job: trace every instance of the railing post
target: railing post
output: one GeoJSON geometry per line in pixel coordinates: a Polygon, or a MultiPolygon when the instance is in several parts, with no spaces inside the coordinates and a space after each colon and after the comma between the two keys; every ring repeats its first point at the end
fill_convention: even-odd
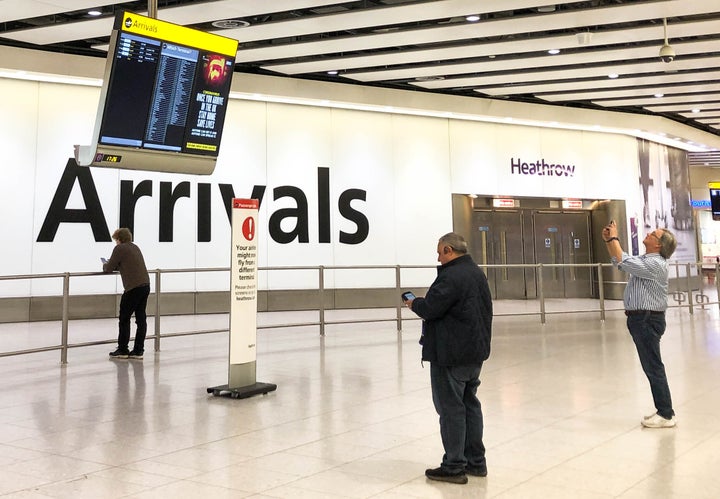
{"type": "Polygon", "coordinates": [[[602,269],[602,263],[598,263],[598,284],[599,288],[598,289],[599,293],[598,293],[600,309],[600,317],[601,321],[605,321],[605,315],[604,292],[604,283],[602,269]]]}
{"type": "Polygon", "coordinates": [[[692,316],[694,313],[693,303],[692,296],[692,289],[690,267],[690,263],[686,263],[686,279],[687,291],[689,306],[689,312],[692,316]]]}
{"type": "MultiPolygon", "coordinates": [[[[396,317],[397,331],[400,332],[402,331],[402,309],[403,305],[398,299],[396,309],[396,317]]],[[[396,291],[396,297],[400,297],[401,289],[401,269],[399,265],[396,265],[395,269],[396,291]]]]}
{"type": "Polygon", "coordinates": [[[319,290],[318,294],[319,298],[319,313],[320,333],[321,337],[325,335],[325,316],[324,293],[324,266],[320,265],[318,269],[319,269],[319,290]]]}
{"type": "Polygon", "coordinates": [[[155,352],[160,351],[160,337],[161,315],[160,311],[161,293],[161,270],[156,268],[155,281],[155,311],[154,332],[155,330],[154,346],[155,352]]]}
{"type": "Polygon", "coordinates": [[[546,324],[546,316],[544,295],[543,284],[543,264],[539,262],[537,271],[538,279],[538,293],[540,304],[540,312],[541,324],[546,324]]]}
{"type": "Polygon", "coordinates": [[[63,277],[63,289],[62,312],[61,343],[61,364],[63,365],[67,364],[68,340],[69,307],[69,290],[70,274],[66,272],[63,277]]]}

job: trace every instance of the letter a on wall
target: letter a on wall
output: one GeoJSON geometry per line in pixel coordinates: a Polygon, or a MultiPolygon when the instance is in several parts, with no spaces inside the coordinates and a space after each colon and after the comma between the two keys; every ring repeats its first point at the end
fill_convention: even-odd
{"type": "Polygon", "coordinates": [[[258,227],[258,219],[259,199],[240,199],[234,198],[232,202],[232,221],[230,280],[229,366],[228,375],[228,384],[207,389],[208,393],[236,398],[244,398],[261,393],[265,394],[276,389],[276,385],[256,382],[257,295],[258,227]]]}

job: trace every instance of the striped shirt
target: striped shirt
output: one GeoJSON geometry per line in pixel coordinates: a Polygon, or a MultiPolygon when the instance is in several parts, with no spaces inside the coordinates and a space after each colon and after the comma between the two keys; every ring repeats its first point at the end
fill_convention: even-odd
{"type": "Polygon", "coordinates": [[[615,258],[611,259],[619,270],[626,272],[630,275],[623,297],[624,306],[626,310],[642,310],[665,311],[667,307],[668,279],[668,263],[659,253],[651,253],[639,256],[631,256],[623,251],[621,263],[615,258]]]}

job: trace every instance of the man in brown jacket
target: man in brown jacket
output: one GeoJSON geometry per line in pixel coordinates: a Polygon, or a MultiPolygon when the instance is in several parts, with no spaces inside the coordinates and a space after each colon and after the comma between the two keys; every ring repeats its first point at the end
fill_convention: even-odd
{"type": "Polygon", "coordinates": [[[103,264],[103,272],[108,273],[119,271],[123,282],[124,292],[121,298],[119,310],[119,323],[118,348],[109,354],[111,358],[120,359],[133,359],[142,360],[144,351],[144,342],[147,330],[146,311],[147,300],[150,292],[149,275],[140,249],[132,241],[132,234],[128,228],[120,228],[113,233],[112,237],[116,245],[109,260],[103,264]],[[129,352],[130,328],[130,320],[134,312],[137,328],[133,350],[129,352]]]}

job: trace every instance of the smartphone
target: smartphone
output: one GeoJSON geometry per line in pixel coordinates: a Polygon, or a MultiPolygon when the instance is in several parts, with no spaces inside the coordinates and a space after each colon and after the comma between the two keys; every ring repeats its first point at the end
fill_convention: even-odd
{"type": "Polygon", "coordinates": [[[403,301],[405,301],[414,300],[416,297],[412,292],[408,291],[401,294],[403,301]]]}

